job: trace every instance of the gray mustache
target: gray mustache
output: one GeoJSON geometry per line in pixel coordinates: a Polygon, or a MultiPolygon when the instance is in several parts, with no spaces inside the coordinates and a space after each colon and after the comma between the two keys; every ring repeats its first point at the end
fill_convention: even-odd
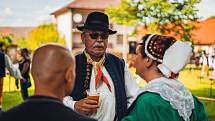
{"type": "Polygon", "coordinates": [[[104,45],[94,45],[93,48],[104,48],[104,45]]]}

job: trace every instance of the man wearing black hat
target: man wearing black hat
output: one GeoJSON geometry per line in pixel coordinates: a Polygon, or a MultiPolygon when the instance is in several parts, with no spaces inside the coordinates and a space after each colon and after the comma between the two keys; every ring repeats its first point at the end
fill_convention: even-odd
{"type": "Polygon", "coordinates": [[[109,30],[109,22],[108,17],[106,14],[99,12],[93,12],[88,15],[84,26],[78,27],[77,26],[78,30],[82,31],[81,37],[82,41],[85,45],[85,49],[84,52],[76,56],[76,83],[73,91],[70,96],[64,98],[64,104],[72,108],[76,111],[80,113],[99,120],[100,121],[106,121],[121,120],[122,117],[125,116],[127,109],[136,97],[136,94],[139,89],[136,82],[131,75],[128,68],[125,64],[124,60],[117,57],[109,53],[106,53],[107,44],[108,44],[108,36],[114,34],[118,31],[109,30]],[[95,98],[95,95],[99,95],[99,101],[88,97],[93,95],[95,98]]]}

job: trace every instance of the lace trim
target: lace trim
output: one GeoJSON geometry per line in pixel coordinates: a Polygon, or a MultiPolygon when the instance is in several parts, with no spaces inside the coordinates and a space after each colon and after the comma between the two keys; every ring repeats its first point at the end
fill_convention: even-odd
{"type": "Polygon", "coordinates": [[[194,108],[194,101],[191,93],[186,89],[182,83],[177,80],[168,79],[163,77],[151,81],[139,92],[142,93],[148,91],[146,92],[151,92],[159,94],[164,100],[169,101],[171,106],[178,111],[179,115],[186,121],[190,121],[190,117],[194,108]]]}

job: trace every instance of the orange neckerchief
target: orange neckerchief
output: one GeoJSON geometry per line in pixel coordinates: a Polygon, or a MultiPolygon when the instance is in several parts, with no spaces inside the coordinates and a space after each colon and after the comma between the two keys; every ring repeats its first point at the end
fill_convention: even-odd
{"type": "Polygon", "coordinates": [[[96,62],[92,60],[90,56],[86,51],[85,49],[84,52],[84,53],[87,59],[87,63],[88,63],[92,64],[94,68],[95,80],[95,85],[96,89],[98,88],[99,84],[103,81],[107,86],[110,92],[112,91],[111,88],[111,87],[105,75],[103,74],[102,70],[101,66],[102,67],[105,61],[105,55],[103,55],[103,56],[99,62],[96,62]]]}

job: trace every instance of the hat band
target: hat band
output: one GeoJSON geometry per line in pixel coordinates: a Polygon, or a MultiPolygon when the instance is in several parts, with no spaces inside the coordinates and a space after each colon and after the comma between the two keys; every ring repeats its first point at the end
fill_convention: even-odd
{"type": "Polygon", "coordinates": [[[87,23],[85,23],[85,26],[89,25],[90,26],[101,26],[107,28],[108,28],[108,24],[98,21],[91,21],[87,23]]]}

